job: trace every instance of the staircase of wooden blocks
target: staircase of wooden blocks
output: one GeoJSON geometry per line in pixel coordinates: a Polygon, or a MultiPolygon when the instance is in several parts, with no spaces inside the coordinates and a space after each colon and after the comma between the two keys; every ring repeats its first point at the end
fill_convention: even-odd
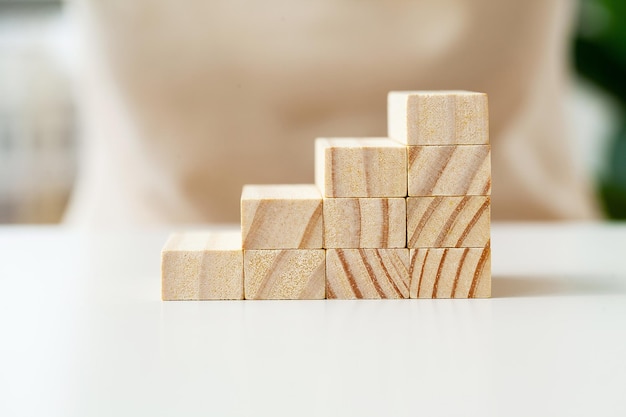
{"type": "Polygon", "coordinates": [[[241,198],[241,231],[181,233],[171,236],[162,251],[162,300],[261,299],[464,298],[489,297],[491,292],[490,220],[491,173],[487,98],[485,94],[460,91],[429,92],[391,92],[388,97],[388,138],[347,138],[317,139],[315,143],[315,185],[245,185],[241,198]]]}

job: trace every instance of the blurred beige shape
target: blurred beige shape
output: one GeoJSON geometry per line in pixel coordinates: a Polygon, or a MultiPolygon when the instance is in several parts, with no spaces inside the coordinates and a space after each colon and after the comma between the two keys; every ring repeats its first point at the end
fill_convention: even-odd
{"type": "Polygon", "coordinates": [[[493,219],[577,219],[594,217],[595,209],[587,178],[574,165],[563,122],[563,94],[567,79],[567,49],[574,4],[566,0],[536,0],[521,2],[490,0],[451,0],[344,2],[325,0],[314,2],[271,0],[267,2],[153,0],[149,1],[95,0],[70,3],[86,41],[79,90],[85,143],[82,173],[66,220],[76,224],[118,225],[238,220],[239,194],[244,183],[305,183],[313,181],[313,144],[316,137],[386,136],[387,91],[454,89],[481,91],[489,94],[493,173],[493,219]]]}

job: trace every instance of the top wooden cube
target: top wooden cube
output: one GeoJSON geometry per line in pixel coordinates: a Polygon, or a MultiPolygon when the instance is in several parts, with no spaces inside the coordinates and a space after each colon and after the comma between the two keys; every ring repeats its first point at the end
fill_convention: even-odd
{"type": "Polygon", "coordinates": [[[417,91],[413,92],[390,92],[388,96],[388,137],[407,145],[454,145],[485,144],[489,143],[488,101],[485,93],[462,91],[417,91]]]}
{"type": "Polygon", "coordinates": [[[311,183],[301,185],[245,185],[242,192],[241,201],[241,211],[242,245],[244,249],[321,249],[323,245],[323,226],[322,197],[316,186],[311,183]]]}
{"type": "Polygon", "coordinates": [[[405,197],[407,193],[407,151],[406,147],[387,138],[335,138],[331,139],[317,138],[315,145],[315,171],[316,183],[325,198],[334,197],[360,198],[369,197],[405,197]]]}

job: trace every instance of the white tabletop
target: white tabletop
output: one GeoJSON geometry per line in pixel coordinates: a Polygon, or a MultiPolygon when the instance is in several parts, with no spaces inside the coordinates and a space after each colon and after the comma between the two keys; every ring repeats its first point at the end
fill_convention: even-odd
{"type": "Polygon", "coordinates": [[[0,228],[0,416],[193,416],[197,415],[382,416],[626,416],[626,225],[508,225],[493,226],[493,300],[160,302],[159,252],[168,232],[79,234],[59,228],[0,228]]]}

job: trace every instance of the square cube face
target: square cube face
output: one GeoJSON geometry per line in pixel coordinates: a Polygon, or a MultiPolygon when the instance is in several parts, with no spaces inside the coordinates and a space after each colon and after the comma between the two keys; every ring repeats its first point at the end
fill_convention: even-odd
{"type": "Polygon", "coordinates": [[[412,146],[408,147],[409,166],[408,171],[408,196],[453,196],[476,195],[491,195],[491,170],[490,145],[460,145],[458,146],[412,146]]]}
{"type": "Polygon", "coordinates": [[[316,142],[315,168],[316,184],[322,192],[323,197],[405,197],[407,192],[407,152],[406,147],[386,138],[348,139],[330,139],[318,138],[316,142]]]}
{"type": "Polygon", "coordinates": [[[327,299],[373,299],[396,298],[409,298],[409,249],[327,249],[327,255],[326,266],[327,270],[326,287],[327,299]]]}
{"type": "Polygon", "coordinates": [[[416,91],[414,92],[390,92],[388,96],[388,137],[408,145],[452,145],[489,144],[488,100],[486,94],[466,91],[416,91]]]}
{"type": "Polygon", "coordinates": [[[484,248],[438,248],[410,249],[410,274],[411,278],[410,285],[410,298],[489,298],[491,294],[491,256],[490,247],[484,248]]]}
{"type": "Polygon", "coordinates": [[[299,250],[245,250],[244,255],[245,287],[245,298],[261,300],[278,299],[325,299],[325,250],[301,249],[299,250]]]}
{"type": "Polygon", "coordinates": [[[406,244],[406,202],[404,198],[326,198],[324,202],[324,248],[404,248],[406,244]]]}
{"type": "Polygon", "coordinates": [[[241,200],[242,245],[244,249],[321,249],[323,245],[323,226],[322,199],[319,191],[315,185],[246,185],[243,190],[241,200]]]}
{"type": "Polygon", "coordinates": [[[240,231],[191,232],[172,235],[162,250],[162,300],[212,300],[243,299],[243,253],[241,249],[240,231]]]}
{"type": "Polygon", "coordinates": [[[484,248],[490,244],[490,196],[460,196],[458,197],[407,197],[407,243],[409,248],[448,247],[471,247],[484,248]]]}

